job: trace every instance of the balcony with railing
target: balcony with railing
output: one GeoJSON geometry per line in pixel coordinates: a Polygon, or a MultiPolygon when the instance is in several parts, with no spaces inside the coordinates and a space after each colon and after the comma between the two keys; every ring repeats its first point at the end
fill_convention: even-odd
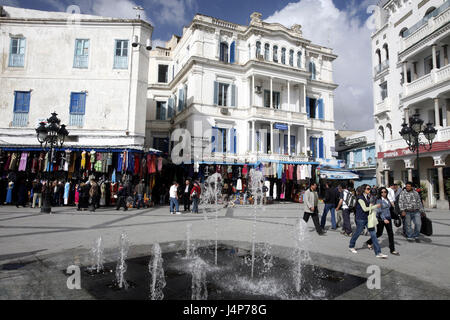
{"type": "Polygon", "coordinates": [[[24,127],[28,126],[28,113],[24,112],[14,112],[14,114],[12,124],[13,127],[24,127]]]}
{"type": "Polygon", "coordinates": [[[69,126],[83,127],[84,123],[84,115],[82,114],[70,114],[69,119],[69,126]]]}
{"type": "Polygon", "coordinates": [[[10,54],[9,65],[9,67],[24,67],[24,54],[10,54]]]}
{"type": "Polygon", "coordinates": [[[408,48],[440,28],[450,22],[450,0],[447,0],[446,2],[429,14],[422,19],[417,23],[408,29],[404,34],[403,45],[403,50],[408,48]]]}
{"type": "Polygon", "coordinates": [[[380,114],[384,112],[388,112],[391,111],[391,107],[389,98],[385,98],[384,100],[376,104],[375,109],[374,115],[380,114]]]}
{"type": "Polygon", "coordinates": [[[376,75],[384,71],[389,68],[389,60],[385,60],[385,61],[375,67],[374,70],[375,75],[376,75]]]}
{"type": "Polygon", "coordinates": [[[74,66],[72,67],[76,68],[87,69],[88,67],[88,62],[89,56],[81,55],[75,55],[74,60],[74,66]]]}
{"type": "Polygon", "coordinates": [[[439,69],[432,69],[431,72],[421,77],[406,85],[406,91],[403,97],[409,96],[413,94],[417,93],[448,80],[450,80],[450,64],[449,64],[439,69]]]}

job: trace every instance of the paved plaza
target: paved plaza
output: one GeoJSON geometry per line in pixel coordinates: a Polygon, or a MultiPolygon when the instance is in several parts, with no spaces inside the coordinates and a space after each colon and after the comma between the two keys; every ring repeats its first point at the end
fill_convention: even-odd
{"type": "MultiPolygon", "coordinates": [[[[119,236],[124,231],[128,234],[131,245],[129,257],[135,257],[149,255],[152,243],[159,242],[164,250],[182,246],[186,236],[187,225],[192,223],[192,239],[202,241],[215,240],[216,214],[212,207],[200,207],[200,214],[169,215],[169,207],[158,207],[138,210],[118,211],[110,209],[98,209],[94,214],[87,211],[79,212],[73,207],[53,208],[53,214],[42,214],[39,209],[21,208],[2,206],[0,212],[0,299],[92,299],[90,295],[82,290],[68,290],[66,284],[67,277],[63,272],[70,264],[89,265],[89,252],[96,238],[103,236],[106,260],[111,262],[116,259],[119,236]]],[[[325,236],[318,236],[310,219],[308,233],[312,263],[330,269],[368,278],[367,267],[371,265],[380,266],[382,275],[381,290],[369,290],[365,284],[343,294],[337,299],[450,299],[450,212],[429,209],[426,214],[433,222],[434,234],[430,237],[421,236],[420,243],[409,243],[397,231],[395,240],[396,248],[402,255],[394,256],[389,254],[387,234],[381,237],[382,252],[389,255],[387,260],[376,259],[373,251],[368,250],[364,243],[368,236],[361,236],[356,244],[357,254],[348,252],[349,238],[342,235],[337,231],[328,230],[325,236]]],[[[257,211],[256,224],[256,242],[269,242],[272,246],[272,253],[280,257],[289,255],[295,243],[293,235],[294,226],[303,212],[303,205],[291,203],[267,205],[257,211]]],[[[254,209],[248,205],[227,209],[221,208],[217,215],[218,239],[221,243],[233,243],[250,250],[254,217],[254,209]]],[[[327,229],[330,224],[328,216],[327,229]]]]}

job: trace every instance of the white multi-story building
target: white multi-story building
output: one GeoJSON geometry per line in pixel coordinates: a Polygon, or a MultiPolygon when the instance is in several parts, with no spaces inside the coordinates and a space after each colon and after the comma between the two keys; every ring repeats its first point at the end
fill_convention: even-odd
{"type": "Polygon", "coordinates": [[[372,58],[374,69],[373,78],[375,125],[377,131],[376,148],[378,155],[378,165],[377,176],[379,184],[386,184],[393,181],[411,181],[418,182],[416,157],[408,148],[406,143],[399,134],[402,128],[403,118],[407,123],[412,115],[419,114],[424,123],[432,123],[438,131],[431,150],[420,150],[420,182],[426,184],[428,191],[428,206],[436,206],[448,209],[444,181],[450,178],[450,125],[450,67],[448,59],[448,46],[450,42],[450,0],[386,0],[379,3],[380,14],[378,15],[376,31],[372,35],[372,58]]]}
{"type": "Polygon", "coordinates": [[[153,28],[150,24],[138,19],[117,19],[86,15],[73,15],[66,13],[31,10],[4,6],[0,11],[0,147],[16,147],[21,148],[38,146],[35,129],[40,122],[50,117],[50,113],[55,111],[70,133],[64,146],[84,148],[131,148],[141,150],[144,145],[149,57],[149,53],[146,47],[147,39],[151,39],[153,28]],[[133,43],[145,44],[133,47],[133,43]]]}
{"type": "Polygon", "coordinates": [[[169,143],[172,132],[179,127],[191,132],[193,144],[202,143],[193,152],[195,162],[219,162],[226,156],[229,163],[281,162],[285,163],[324,159],[331,159],[334,148],[334,90],[338,87],[333,81],[332,63],[337,57],[331,49],[316,45],[302,37],[301,26],[295,25],[289,29],[277,23],[266,23],[261,20],[261,14],[253,12],[249,26],[240,25],[203,15],[197,14],[189,25],[183,29],[182,37],[173,36],[166,44],[165,48],[159,47],[152,51],[150,61],[147,124],[147,146],[169,151],[171,147],[169,143]],[[208,143],[212,144],[212,154],[204,154],[208,143]]]}

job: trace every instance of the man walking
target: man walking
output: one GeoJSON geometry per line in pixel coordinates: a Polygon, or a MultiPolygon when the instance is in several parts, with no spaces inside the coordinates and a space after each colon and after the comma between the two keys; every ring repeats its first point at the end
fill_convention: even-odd
{"type": "Polygon", "coordinates": [[[124,208],[124,212],[128,210],[126,200],[128,196],[128,192],[126,187],[124,187],[122,183],[120,183],[119,188],[117,194],[118,199],[117,200],[116,210],[118,210],[122,207],[124,208]]]}
{"type": "Polygon", "coordinates": [[[342,234],[349,237],[352,236],[352,231],[350,217],[350,207],[349,207],[351,200],[353,196],[347,189],[347,187],[346,183],[342,183],[341,187],[342,191],[340,195],[340,198],[338,206],[337,206],[336,210],[338,210],[342,208],[343,220],[342,234]]]}
{"type": "Polygon", "coordinates": [[[136,197],[134,201],[133,207],[135,207],[139,210],[142,203],[142,207],[144,207],[144,193],[145,187],[144,180],[142,180],[136,185],[135,189],[136,197]],[[137,202],[137,206],[136,207],[136,202],[137,202]]]}
{"type": "Polygon", "coordinates": [[[91,212],[95,212],[98,200],[99,195],[99,191],[98,184],[94,181],[96,180],[91,180],[90,184],[90,188],[89,193],[90,198],[91,212]]]}
{"type": "Polygon", "coordinates": [[[325,229],[326,219],[328,212],[331,211],[331,228],[332,230],[336,230],[337,226],[336,225],[335,210],[336,194],[334,188],[331,187],[327,181],[326,186],[325,197],[324,201],[325,205],[322,216],[321,220],[321,224],[320,224],[322,229],[325,229]]]}
{"type": "Polygon", "coordinates": [[[306,210],[305,210],[303,219],[307,223],[309,219],[309,217],[312,217],[316,230],[319,235],[323,235],[326,233],[325,232],[321,227],[319,223],[318,210],[318,195],[316,189],[317,191],[317,183],[313,182],[312,182],[310,186],[304,195],[304,201],[306,206],[306,210]]]}
{"type": "Polygon", "coordinates": [[[38,207],[41,208],[42,202],[42,190],[43,186],[41,182],[39,180],[35,180],[33,183],[33,195],[32,204],[32,208],[35,208],[36,202],[37,199],[39,202],[39,203],[38,207]]]}
{"type": "Polygon", "coordinates": [[[175,180],[170,188],[169,193],[170,209],[170,213],[173,214],[182,214],[179,212],[178,193],[178,184],[175,180]],[[176,208],[176,212],[175,210],[176,208]]]}
{"type": "Polygon", "coordinates": [[[407,240],[419,242],[419,237],[421,226],[421,215],[425,216],[423,204],[420,196],[418,192],[414,190],[412,182],[406,182],[406,189],[402,191],[399,197],[399,208],[401,212],[402,217],[405,217],[404,222],[407,240]],[[414,230],[412,230],[411,223],[414,220],[414,230]]]}
{"type": "Polygon", "coordinates": [[[201,189],[197,181],[193,183],[195,184],[194,185],[191,191],[190,195],[193,202],[193,208],[192,212],[194,213],[198,213],[198,202],[200,198],[201,193],[201,189]]]}

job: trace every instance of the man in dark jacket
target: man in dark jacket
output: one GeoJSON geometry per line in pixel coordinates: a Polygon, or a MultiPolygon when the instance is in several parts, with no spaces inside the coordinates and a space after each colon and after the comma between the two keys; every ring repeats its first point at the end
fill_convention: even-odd
{"type": "Polygon", "coordinates": [[[141,203],[143,208],[144,206],[144,193],[145,187],[144,180],[142,180],[136,185],[135,190],[135,197],[133,207],[136,207],[138,208],[136,209],[140,209],[141,203]],[[137,202],[137,206],[136,206],[136,202],[137,202]]]}
{"type": "Polygon", "coordinates": [[[116,210],[119,210],[122,206],[124,207],[124,211],[126,211],[128,210],[126,201],[128,196],[128,191],[126,187],[125,188],[121,182],[117,195],[118,199],[117,198],[117,203],[116,210]]]}
{"type": "Polygon", "coordinates": [[[331,225],[332,230],[336,230],[337,226],[336,225],[335,211],[336,201],[336,194],[334,188],[333,189],[327,181],[326,186],[326,188],[324,202],[325,206],[323,212],[321,220],[321,228],[323,229],[325,228],[326,218],[329,211],[331,211],[331,225]]]}
{"type": "Polygon", "coordinates": [[[187,179],[185,182],[183,197],[184,211],[185,212],[189,212],[190,210],[190,195],[192,188],[192,184],[191,186],[190,180],[187,179]]]}

